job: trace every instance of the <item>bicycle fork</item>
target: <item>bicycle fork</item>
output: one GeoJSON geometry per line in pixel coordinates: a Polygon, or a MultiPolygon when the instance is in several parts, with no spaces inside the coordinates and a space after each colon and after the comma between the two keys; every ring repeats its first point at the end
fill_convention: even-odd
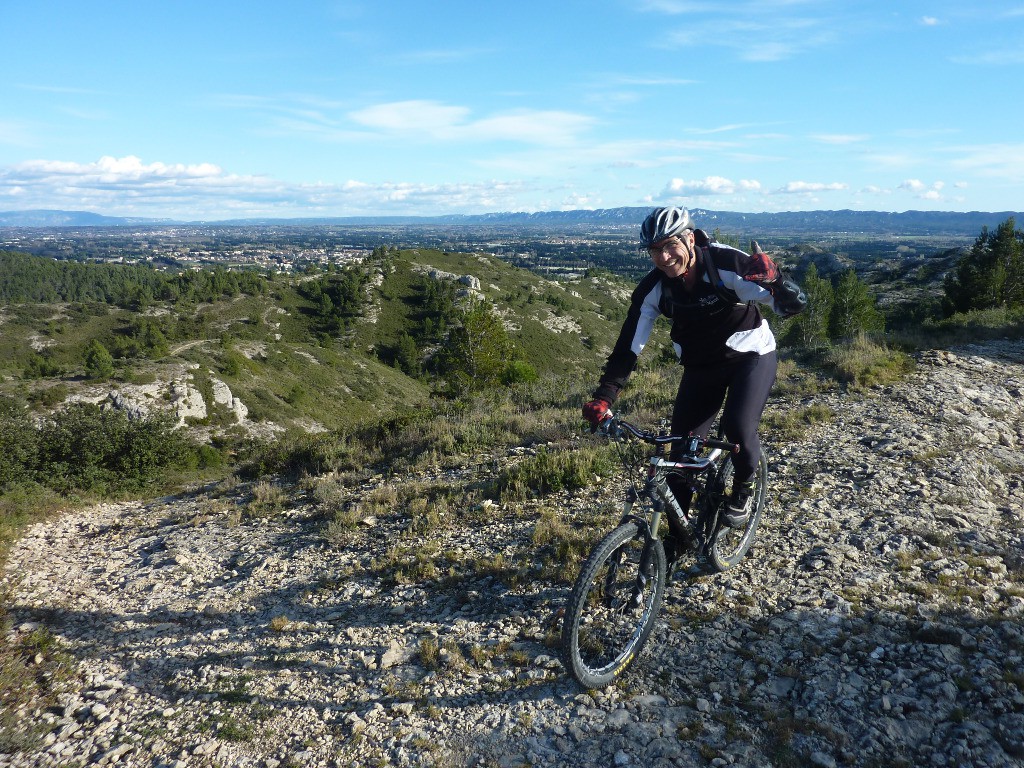
{"type": "MultiPolygon", "coordinates": [[[[657,532],[662,509],[660,504],[652,504],[653,511],[650,522],[638,516],[632,514],[632,509],[638,497],[634,489],[630,488],[624,501],[622,523],[631,520],[635,522],[644,536],[644,545],[638,563],[638,572],[630,595],[625,604],[626,609],[636,609],[642,607],[644,590],[654,576],[653,570],[655,566],[654,546],[657,539],[657,532]]],[[[614,573],[618,568],[617,564],[608,570],[610,579],[614,579],[614,573]]]]}

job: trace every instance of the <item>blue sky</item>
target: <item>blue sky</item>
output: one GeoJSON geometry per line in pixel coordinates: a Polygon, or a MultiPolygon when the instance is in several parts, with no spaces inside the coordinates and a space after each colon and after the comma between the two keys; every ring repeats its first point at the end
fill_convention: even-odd
{"type": "Polygon", "coordinates": [[[0,75],[0,210],[55,208],[123,215],[212,220],[264,216],[429,215],[674,204],[723,210],[1024,210],[1024,0],[932,1],[753,0],[721,2],[674,0],[424,2],[179,0],[173,3],[0,0],[5,52],[0,75]]]}

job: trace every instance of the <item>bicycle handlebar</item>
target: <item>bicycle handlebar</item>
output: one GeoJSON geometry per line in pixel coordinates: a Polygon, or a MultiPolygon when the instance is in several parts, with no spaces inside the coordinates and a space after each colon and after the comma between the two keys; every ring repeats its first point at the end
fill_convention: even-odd
{"type": "Polygon", "coordinates": [[[694,453],[704,447],[721,449],[735,454],[740,451],[741,445],[714,438],[704,438],[692,435],[683,436],[677,435],[662,435],[643,430],[628,422],[609,413],[594,429],[610,439],[621,440],[628,434],[641,441],[655,445],[665,445],[682,441],[692,443],[689,447],[694,453]]]}

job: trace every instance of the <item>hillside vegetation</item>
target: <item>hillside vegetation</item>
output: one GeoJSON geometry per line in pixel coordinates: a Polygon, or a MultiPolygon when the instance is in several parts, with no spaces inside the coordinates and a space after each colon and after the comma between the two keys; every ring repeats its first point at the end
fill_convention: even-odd
{"type": "Polygon", "coordinates": [[[427,251],[382,251],[362,264],[286,276],[216,270],[167,274],[150,268],[58,262],[14,253],[0,254],[4,278],[0,290],[5,305],[0,316],[0,390],[5,396],[25,399],[42,410],[76,398],[94,398],[112,389],[175,381],[184,375],[198,386],[207,378],[221,379],[248,408],[248,421],[287,429],[350,427],[406,406],[421,405],[447,384],[430,362],[465,312],[476,305],[499,319],[513,355],[538,374],[596,369],[599,347],[607,344],[621,315],[624,284],[608,276],[563,285],[511,267],[492,257],[427,251]],[[110,365],[90,368],[89,349],[96,341],[111,355],[110,365]]]}

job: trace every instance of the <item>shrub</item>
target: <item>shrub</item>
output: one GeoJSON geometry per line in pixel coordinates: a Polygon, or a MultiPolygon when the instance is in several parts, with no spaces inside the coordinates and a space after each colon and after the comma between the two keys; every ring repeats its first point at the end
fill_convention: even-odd
{"type": "Polygon", "coordinates": [[[85,370],[88,377],[92,379],[107,379],[114,373],[113,357],[103,344],[94,338],[87,348],[85,355],[85,370]]]}
{"type": "Polygon", "coordinates": [[[24,408],[12,399],[0,396],[0,492],[12,485],[29,479],[37,451],[37,434],[24,408]]]}
{"type": "Polygon", "coordinates": [[[323,434],[291,436],[267,443],[252,443],[247,446],[247,454],[242,457],[239,473],[243,478],[253,480],[270,474],[283,474],[293,478],[303,474],[320,475],[333,471],[359,469],[370,450],[368,442],[365,454],[352,445],[347,435],[340,433],[321,433],[323,434]]]}
{"type": "Polygon", "coordinates": [[[914,367],[913,361],[906,353],[891,349],[884,344],[875,342],[863,335],[859,335],[849,343],[831,348],[826,354],[825,363],[835,374],[839,380],[856,388],[889,383],[901,379],[910,373],[914,367]]]}
{"type": "Polygon", "coordinates": [[[269,516],[283,509],[287,503],[288,496],[284,489],[263,479],[253,486],[248,510],[250,515],[257,516],[269,516]]]}
{"type": "Polygon", "coordinates": [[[224,458],[222,453],[211,445],[204,444],[199,446],[196,451],[196,455],[199,469],[214,469],[221,468],[224,463],[224,458]]]}
{"type": "Polygon", "coordinates": [[[577,490],[589,486],[597,474],[612,474],[614,467],[606,446],[599,448],[580,449],[565,451],[551,451],[543,447],[533,456],[504,472],[496,482],[492,490],[504,500],[523,500],[531,494],[541,495],[564,490],[577,490]]]}
{"type": "Polygon", "coordinates": [[[113,492],[139,489],[157,480],[163,469],[179,465],[188,457],[191,447],[180,433],[175,432],[173,420],[168,416],[162,415],[134,421],[121,411],[101,410],[96,404],[76,403],[55,414],[42,425],[38,433],[38,451],[34,467],[38,480],[62,493],[77,490],[96,492],[113,492]]]}
{"type": "Polygon", "coordinates": [[[528,363],[524,361],[511,361],[505,368],[501,376],[501,380],[504,385],[509,386],[516,384],[533,382],[537,380],[538,376],[536,370],[528,363]]]}
{"type": "Polygon", "coordinates": [[[220,372],[229,377],[237,378],[248,367],[248,361],[246,357],[240,353],[234,350],[226,350],[221,357],[220,372]]]}
{"type": "Polygon", "coordinates": [[[819,423],[829,422],[834,416],[834,412],[828,407],[823,405],[813,405],[795,409],[789,408],[779,411],[772,411],[766,414],[763,421],[763,428],[766,434],[770,434],[776,441],[787,441],[801,439],[809,427],[819,423]]]}

